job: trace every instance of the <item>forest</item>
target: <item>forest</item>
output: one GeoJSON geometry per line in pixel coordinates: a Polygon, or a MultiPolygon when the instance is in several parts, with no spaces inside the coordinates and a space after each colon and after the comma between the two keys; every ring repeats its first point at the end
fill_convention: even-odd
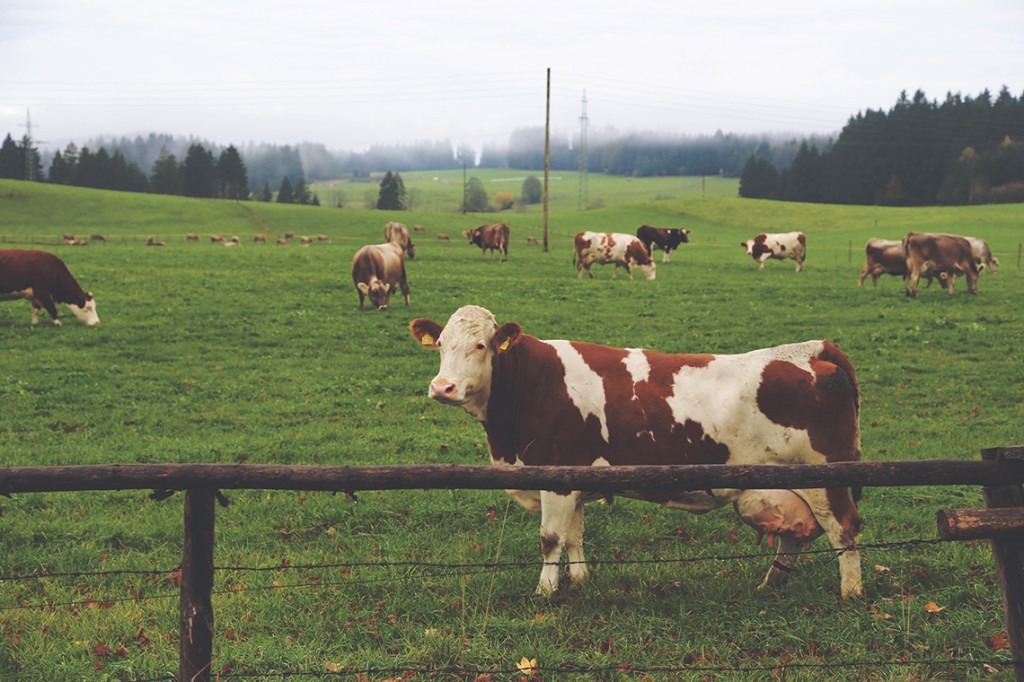
{"type": "MultiPolygon", "coordinates": [[[[867,109],[852,116],[836,137],[725,134],[720,131],[711,136],[690,136],[606,130],[589,137],[585,147],[576,135],[553,135],[549,146],[551,170],[583,170],[630,177],[719,175],[740,178],[740,196],[802,202],[902,206],[1024,202],[1024,95],[1017,99],[1004,86],[995,98],[987,89],[975,96],[948,93],[944,102],[930,101],[920,89],[910,98],[904,91],[889,111],[867,109]]],[[[8,134],[0,148],[0,177],[123,190],[269,201],[285,193],[290,203],[318,203],[306,188],[310,182],[348,177],[367,177],[372,173],[505,167],[537,172],[544,168],[545,132],[541,126],[514,130],[505,145],[489,144],[479,150],[447,140],[373,146],[362,152],[330,150],[320,143],[304,142],[293,146],[256,143],[225,147],[206,141],[163,134],[89,140],[80,148],[72,143],[63,150],[38,150],[27,136],[18,143],[8,134]]]]}

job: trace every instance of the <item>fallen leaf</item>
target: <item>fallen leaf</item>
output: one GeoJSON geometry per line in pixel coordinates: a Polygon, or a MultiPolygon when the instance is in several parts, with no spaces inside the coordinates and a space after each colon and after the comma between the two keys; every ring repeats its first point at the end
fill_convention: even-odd
{"type": "Polygon", "coordinates": [[[883,565],[877,564],[873,568],[878,572],[887,572],[891,571],[891,568],[883,565]]]}
{"type": "Polygon", "coordinates": [[[324,664],[327,670],[331,672],[338,672],[344,669],[344,664],[338,663],[334,663],[324,659],[324,664]]]}
{"type": "Polygon", "coordinates": [[[943,611],[945,607],[938,606],[935,602],[929,602],[924,606],[924,610],[929,613],[939,613],[943,611]]]}
{"type": "Polygon", "coordinates": [[[517,668],[521,673],[533,676],[537,674],[538,663],[536,658],[532,659],[528,659],[524,656],[519,663],[515,664],[517,668]]]}
{"type": "Polygon", "coordinates": [[[1011,645],[1005,632],[992,637],[989,641],[994,650],[1003,650],[1010,649],[1011,645]]]}

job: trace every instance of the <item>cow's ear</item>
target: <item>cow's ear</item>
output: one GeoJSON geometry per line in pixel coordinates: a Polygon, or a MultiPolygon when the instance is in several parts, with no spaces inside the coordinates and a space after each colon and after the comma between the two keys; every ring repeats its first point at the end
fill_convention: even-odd
{"type": "Polygon", "coordinates": [[[497,329],[492,340],[493,345],[500,353],[507,350],[519,342],[522,332],[521,324],[513,322],[508,322],[497,329]]]}
{"type": "Polygon", "coordinates": [[[439,348],[438,344],[438,340],[443,328],[442,326],[432,320],[425,318],[417,318],[410,323],[410,330],[412,335],[424,348],[433,349],[439,348]]]}
{"type": "Polygon", "coordinates": [[[358,290],[363,294],[367,294],[369,290],[369,286],[365,283],[360,281],[357,285],[358,290]]]}

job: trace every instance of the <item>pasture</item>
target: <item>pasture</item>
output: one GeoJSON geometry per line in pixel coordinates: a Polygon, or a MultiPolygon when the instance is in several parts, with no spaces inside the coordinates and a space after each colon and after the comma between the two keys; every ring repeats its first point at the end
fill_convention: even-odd
{"type": "MultiPolygon", "coordinates": [[[[483,429],[459,409],[436,404],[425,396],[438,359],[411,340],[407,323],[420,315],[443,322],[459,305],[475,303],[539,336],[681,352],[735,352],[823,336],[841,346],[856,367],[862,392],[862,449],[865,460],[974,458],[979,448],[1024,443],[1024,276],[1017,263],[1024,207],[906,209],[822,206],[744,200],[691,188],[677,194],[645,182],[599,178],[606,208],[578,212],[575,184],[552,206],[549,253],[524,242],[543,226],[537,210],[478,216],[427,210],[399,213],[182,199],[0,181],[0,248],[46,241],[97,300],[101,326],[86,329],[62,306],[63,327],[29,326],[30,306],[23,301],[0,303],[0,460],[6,466],[136,462],[199,462],[349,465],[487,462],[483,429]],[[856,287],[867,237],[900,238],[907,230],[956,232],[985,238],[1002,264],[998,274],[983,273],[977,297],[932,286],[907,301],[900,280],[885,276],[876,289],[856,287]],[[632,232],[642,224],[689,227],[694,233],[652,281],[610,278],[611,266],[594,266],[595,280],[576,281],[571,236],[582,228],[632,232]],[[408,271],[413,306],[361,311],[350,276],[351,256],[359,246],[380,241],[385,221],[425,225],[408,271]],[[771,261],[761,273],[738,243],[761,231],[804,230],[809,240],[804,273],[794,273],[792,262],[771,261]],[[512,225],[509,262],[485,258],[458,233],[496,219],[512,225]],[[289,230],[333,239],[310,247],[252,243],[252,234],[280,235],[289,230]],[[80,248],[55,245],[63,232],[105,234],[108,242],[80,248]],[[237,249],[210,244],[210,233],[241,236],[237,249]],[[143,246],[149,235],[168,243],[160,249],[143,246]]],[[[785,590],[755,590],[773,555],[728,508],[700,517],[626,499],[587,508],[588,582],[545,598],[533,595],[539,566],[538,519],[496,492],[416,491],[346,495],[238,491],[217,512],[215,670],[223,679],[301,674],[313,679],[521,679],[515,664],[536,658],[543,679],[920,680],[1008,679],[1000,599],[990,551],[985,542],[879,546],[935,538],[935,510],[984,506],[978,488],[966,487],[868,488],[863,498],[865,600],[840,603],[834,555],[808,553],[785,590]],[[450,671],[406,675],[404,669],[450,671]]],[[[177,667],[177,567],[181,550],[181,494],[160,502],[134,492],[28,495],[0,500],[0,680],[165,680],[177,667]]]]}

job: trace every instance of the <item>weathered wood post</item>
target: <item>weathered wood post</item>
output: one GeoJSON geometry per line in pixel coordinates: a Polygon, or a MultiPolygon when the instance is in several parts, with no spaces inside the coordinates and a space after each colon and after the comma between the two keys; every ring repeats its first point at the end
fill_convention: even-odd
{"type": "MultiPolygon", "coordinates": [[[[996,561],[996,572],[1001,588],[1008,637],[1013,655],[1016,678],[1019,682],[1024,682],[1024,538],[1019,535],[996,536],[991,540],[993,553],[996,561]]],[[[1016,507],[1024,515],[1024,491],[1020,485],[983,488],[983,494],[988,508],[1016,507]]],[[[1024,461],[1024,446],[1004,448],[994,448],[982,450],[982,460],[1009,460],[1024,461]]]]}
{"type": "Polygon", "coordinates": [[[192,489],[186,491],[184,506],[184,537],[181,570],[179,640],[179,670],[178,681],[183,682],[211,682],[211,671],[214,616],[211,597],[214,572],[213,561],[215,506],[215,491],[211,489],[192,489]]]}
{"type": "MultiPolygon", "coordinates": [[[[1024,488],[1020,483],[1000,486],[991,485],[983,488],[983,494],[987,505],[987,509],[953,510],[940,510],[937,516],[939,537],[949,540],[990,539],[1004,606],[1004,617],[1012,654],[1016,681],[1024,682],[1024,488]]],[[[1024,446],[982,449],[982,460],[989,462],[1017,462],[1024,467],[1024,446]]],[[[1019,476],[1010,480],[1020,481],[1019,476]]]]}

